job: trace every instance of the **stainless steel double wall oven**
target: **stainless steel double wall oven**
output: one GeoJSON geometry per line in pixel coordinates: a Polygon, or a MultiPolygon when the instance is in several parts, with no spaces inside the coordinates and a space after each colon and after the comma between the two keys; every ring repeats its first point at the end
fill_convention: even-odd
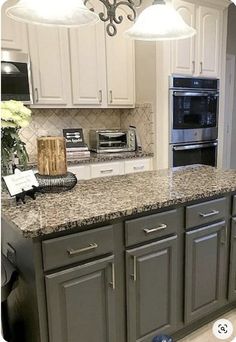
{"type": "Polygon", "coordinates": [[[193,164],[205,164],[215,166],[217,162],[217,149],[218,127],[219,95],[219,79],[195,78],[183,76],[172,76],[170,79],[170,87],[169,91],[170,101],[170,121],[171,125],[170,130],[170,144],[173,166],[181,166],[193,164]]]}

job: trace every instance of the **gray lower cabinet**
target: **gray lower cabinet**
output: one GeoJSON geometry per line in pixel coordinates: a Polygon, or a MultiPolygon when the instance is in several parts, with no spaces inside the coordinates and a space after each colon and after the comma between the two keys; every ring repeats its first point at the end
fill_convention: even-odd
{"type": "Polygon", "coordinates": [[[168,333],[175,330],[176,320],[176,301],[177,295],[176,291],[177,287],[177,235],[168,238],[126,251],[127,279],[127,314],[128,342],[150,342],[153,337],[161,333],[168,333]]]}
{"type": "Polygon", "coordinates": [[[231,235],[231,242],[230,261],[229,281],[229,300],[232,301],[236,300],[236,218],[233,218],[232,220],[231,235]]]}
{"type": "Polygon", "coordinates": [[[226,260],[227,244],[227,227],[224,221],[187,232],[186,237],[185,268],[185,323],[189,323],[212,312],[225,304],[226,296],[226,281],[225,283],[227,268],[226,260]]]}
{"type": "Polygon", "coordinates": [[[87,342],[115,342],[115,282],[114,257],[110,256],[93,262],[63,270],[46,276],[46,284],[47,302],[49,326],[49,342],[76,342],[80,341],[87,342]]]}

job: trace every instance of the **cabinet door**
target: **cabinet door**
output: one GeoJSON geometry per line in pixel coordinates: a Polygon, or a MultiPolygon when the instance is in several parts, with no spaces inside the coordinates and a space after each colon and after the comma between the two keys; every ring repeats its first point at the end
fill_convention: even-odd
{"type": "Polygon", "coordinates": [[[13,20],[6,16],[5,11],[8,7],[13,6],[16,2],[16,0],[8,0],[2,5],[1,14],[1,47],[2,49],[13,50],[19,51],[27,53],[28,51],[28,47],[27,34],[26,25],[13,20]]]}
{"type": "Polygon", "coordinates": [[[116,36],[111,37],[106,33],[107,74],[108,106],[124,106],[130,107],[134,106],[134,98],[135,86],[134,73],[135,69],[134,50],[134,42],[124,36],[124,32],[132,25],[127,18],[127,13],[122,9],[116,16],[121,15],[124,17],[123,21],[121,25],[117,25],[117,32],[116,36]]]}
{"type": "Polygon", "coordinates": [[[189,323],[210,313],[218,308],[225,303],[226,293],[226,273],[227,267],[226,260],[227,238],[227,227],[223,221],[203,228],[191,231],[186,233],[185,287],[185,323],[189,323]]]}
{"type": "Polygon", "coordinates": [[[223,15],[221,11],[213,8],[203,6],[199,6],[198,9],[198,25],[197,23],[198,31],[197,44],[198,58],[198,62],[199,74],[204,76],[215,77],[219,77],[219,63],[220,59],[221,37],[222,17],[223,15]]]}
{"type": "Polygon", "coordinates": [[[128,324],[128,342],[149,342],[155,336],[161,333],[170,333],[175,329],[176,321],[176,301],[177,295],[176,291],[177,287],[177,235],[166,239],[133,249],[126,252],[127,276],[127,294],[128,316],[127,320],[128,324]]]}
{"type": "Polygon", "coordinates": [[[229,300],[232,301],[236,300],[236,218],[234,218],[232,219],[231,238],[231,245],[230,260],[230,264],[229,283],[229,300]]]}
{"type": "Polygon", "coordinates": [[[49,338],[50,342],[83,342],[87,341],[92,342],[115,342],[115,318],[114,314],[115,310],[114,298],[115,294],[114,273],[114,258],[111,256],[87,264],[71,268],[52,274],[46,276],[47,303],[49,324],[49,338]]]}
{"type": "Polygon", "coordinates": [[[32,66],[32,73],[34,89],[34,102],[36,105],[52,105],[65,107],[70,101],[70,94],[71,90],[70,85],[70,69],[69,60],[68,37],[67,29],[55,28],[33,25],[29,25],[29,35],[30,51],[32,66]]]}
{"type": "MultiPolygon", "coordinates": [[[[100,21],[95,25],[86,26],[70,30],[70,44],[71,66],[72,88],[72,99],[73,105],[77,105],[99,107],[104,107],[106,104],[106,71],[105,48],[105,42],[104,23],[100,21]]],[[[100,3],[95,6],[95,12],[98,13],[104,10],[100,3]]]]}
{"type": "MultiPolygon", "coordinates": [[[[195,73],[196,62],[195,57],[195,37],[186,39],[174,41],[172,44],[172,65],[173,73],[179,74],[183,74],[192,75],[195,73]]],[[[174,0],[173,4],[177,11],[181,16],[186,23],[192,27],[195,27],[196,7],[193,3],[186,2],[181,0],[174,0]]]]}

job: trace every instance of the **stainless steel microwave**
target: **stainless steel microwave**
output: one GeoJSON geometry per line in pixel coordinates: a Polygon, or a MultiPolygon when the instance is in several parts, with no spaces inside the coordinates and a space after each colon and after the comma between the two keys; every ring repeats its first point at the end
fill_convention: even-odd
{"type": "Polygon", "coordinates": [[[130,152],[136,150],[136,136],[135,129],[122,130],[118,129],[107,129],[103,130],[90,130],[90,149],[98,153],[102,153],[123,152],[130,152]]]}
{"type": "Polygon", "coordinates": [[[19,52],[3,51],[1,53],[1,101],[16,100],[21,101],[25,104],[32,104],[32,94],[31,75],[30,62],[28,54],[23,53],[19,52]]]}

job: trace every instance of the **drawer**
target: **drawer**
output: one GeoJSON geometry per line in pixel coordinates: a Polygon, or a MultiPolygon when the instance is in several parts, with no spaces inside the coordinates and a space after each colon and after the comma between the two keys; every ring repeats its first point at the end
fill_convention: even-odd
{"type": "Polygon", "coordinates": [[[44,241],[42,243],[43,258],[44,270],[50,270],[59,267],[64,266],[78,262],[101,255],[109,253],[113,251],[113,227],[112,225],[100,228],[85,232],[70,235],[44,241]]]}
{"type": "Polygon", "coordinates": [[[149,159],[145,159],[129,160],[125,161],[125,172],[126,174],[130,173],[134,173],[138,172],[147,171],[151,170],[151,162],[150,157],[149,159]]]}
{"type": "Polygon", "coordinates": [[[236,194],[233,198],[233,202],[232,215],[235,216],[236,216],[236,194]]]}
{"type": "Polygon", "coordinates": [[[176,232],[178,228],[182,223],[183,226],[183,214],[179,210],[175,209],[174,210],[168,211],[139,218],[130,220],[125,222],[125,232],[126,246],[130,246],[164,236],[171,234],[176,232]]]}
{"type": "Polygon", "coordinates": [[[90,166],[88,165],[76,165],[74,166],[70,166],[68,167],[68,171],[74,173],[76,176],[78,180],[83,180],[90,179],[90,166]]]}
{"type": "Polygon", "coordinates": [[[221,198],[215,200],[209,201],[194,205],[188,206],[186,208],[186,229],[201,225],[205,224],[219,220],[224,219],[226,214],[226,198],[221,198]]]}
{"type": "Polygon", "coordinates": [[[111,176],[124,174],[124,162],[110,162],[112,163],[107,163],[97,164],[91,165],[91,177],[93,178],[111,176]]]}

